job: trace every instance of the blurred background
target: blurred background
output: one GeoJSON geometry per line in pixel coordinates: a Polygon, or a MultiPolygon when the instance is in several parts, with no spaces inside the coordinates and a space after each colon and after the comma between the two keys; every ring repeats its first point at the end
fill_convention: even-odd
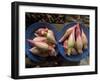
{"type": "Polygon", "coordinates": [[[57,28],[59,31],[61,27],[62,28],[63,27],[58,25],[64,25],[62,24],[69,23],[74,21],[78,22],[76,21],[84,23],[86,26],[87,27],[89,27],[89,16],[87,15],[76,15],[66,14],[68,15],[64,14],[55,14],[41,13],[32,13],[26,12],[26,17],[25,15],[26,19],[26,28],[32,24],[36,22],[47,22],[53,24],[58,24],[57,28]]]}

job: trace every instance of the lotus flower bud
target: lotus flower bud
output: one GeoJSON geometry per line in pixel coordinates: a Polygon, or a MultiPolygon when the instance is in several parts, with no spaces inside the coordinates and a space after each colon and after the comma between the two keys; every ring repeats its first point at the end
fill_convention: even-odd
{"type": "Polygon", "coordinates": [[[28,50],[30,51],[34,54],[38,55],[39,56],[45,57],[49,56],[49,53],[41,51],[41,50],[36,47],[34,47],[28,50]]]}
{"type": "Polygon", "coordinates": [[[56,42],[54,35],[54,33],[50,30],[48,30],[47,36],[46,36],[48,41],[55,44],[56,42]]]}
{"type": "Polygon", "coordinates": [[[58,41],[61,42],[65,41],[64,40],[68,38],[68,37],[72,32],[75,28],[77,26],[75,25],[73,26],[67,30],[66,31],[62,38],[58,41]]]}
{"type": "Polygon", "coordinates": [[[36,37],[32,40],[28,39],[26,40],[33,45],[34,45],[34,42],[45,42],[46,44],[47,40],[45,37],[36,37]]]}
{"type": "Polygon", "coordinates": [[[86,36],[83,30],[82,31],[82,36],[83,48],[86,49],[87,47],[88,41],[86,36]]]}
{"type": "Polygon", "coordinates": [[[68,49],[67,54],[70,55],[71,53],[72,48],[74,47],[75,41],[75,28],[70,35],[68,39],[68,49]]]}
{"type": "Polygon", "coordinates": [[[68,48],[73,48],[75,43],[75,28],[70,35],[68,39],[68,48]]]}
{"type": "Polygon", "coordinates": [[[81,34],[80,28],[78,23],[77,25],[76,32],[76,42],[75,46],[76,44],[76,48],[78,52],[78,53],[82,53],[83,51],[82,50],[83,46],[81,34]]]}

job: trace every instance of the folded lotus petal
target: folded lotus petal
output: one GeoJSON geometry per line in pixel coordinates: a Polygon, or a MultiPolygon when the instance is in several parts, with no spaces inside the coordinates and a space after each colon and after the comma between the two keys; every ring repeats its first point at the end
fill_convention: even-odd
{"type": "Polygon", "coordinates": [[[61,42],[62,42],[67,39],[70,34],[71,34],[74,29],[75,29],[76,25],[75,25],[71,27],[67,30],[66,31],[62,38],[58,41],[61,42]]]}
{"type": "Polygon", "coordinates": [[[82,31],[82,37],[83,47],[85,50],[88,46],[87,47],[88,42],[87,38],[83,30],[82,31]]]}

